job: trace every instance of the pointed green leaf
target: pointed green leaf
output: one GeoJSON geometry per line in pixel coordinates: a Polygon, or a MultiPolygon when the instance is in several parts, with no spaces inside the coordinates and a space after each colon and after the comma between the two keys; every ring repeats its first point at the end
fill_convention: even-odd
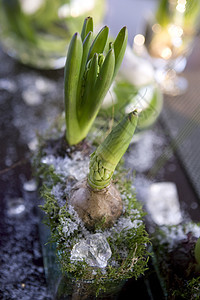
{"type": "Polygon", "coordinates": [[[66,136],[67,140],[70,145],[76,144],[79,133],[79,124],[77,116],[77,112],[76,108],[77,104],[77,88],[79,80],[79,77],[81,66],[83,49],[82,42],[80,35],[77,32],[73,37],[69,46],[65,67],[64,74],[64,83],[65,101],[65,105],[66,131],[66,136]]]}
{"type": "Polygon", "coordinates": [[[115,69],[113,77],[113,80],[116,75],[121,65],[125,52],[127,44],[128,39],[128,35],[127,28],[125,27],[123,27],[120,31],[117,37],[114,42],[113,47],[114,45],[115,59],[115,69]]]}
{"type": "Polygon", "coordinates": [[[95,83],[92,93],[89,93],[89,97],[84,96],[84,102],[83,100],[84,109],[81,109],[80,122],[82,130],[83,129],[85,129],[85,131],[88,131],[92,124],[98,112],[102,102],[104,98],[107,93],[112,82],[112,79],[114,70],[115,60],[114,51],[112,48],[108,53],[101,68],[98,76],[95,83]],[[87,105],[85,105],[85,101],[87,101],[87,105]]]}
{"type": "Polygon", "coordinates": [[[112,82],[113,75],[115,63],[115,59],[114,50],[112,49],[110,49],[108,53],[100,70],[99,75],[96,82],[95,87],[93,98],[97,100],[95,101],[98,102],[97,99],[102,100],[103,100],[109,89],[112,82]]]}
{"type": "MultiPolygon", "coordinates": [[[[91,110],[91,108],[94,104],[94,100],[93,95],[97,78],[99,66],[98,65],[98,55],[95,53],[93,57],[89,63],[90,63],[90,66],[85,79],[85,88],[83,97],[82,102],[82,106],[81,108],[82,114],[86,114],[91,110]]],[[[87,114],[86,120],[87,120],[88,116],[87,114]]]]}
{"type": "Polygon", "coordinates": [[[98,34],[95,39],[90,49],[88,57],[88,60],[92,58],[95,52],[96,53],[103,53],[104,50],[107,42],[109,29],[107,26],[104,26],[98,34]]]}
{"type": "Polygon", "coordinates": [[[93,33],[91,32],[89,32],[85,39],[83,43],[83,53],[82,58],[81,71],[80,76],[82,76],[84,72],[87,62],[88,53],[91,46],[93,33]]]}
{"type": "Polygon", "coordinates": [[[91,17],[87,17],[84,21],[81,34],[82,41],[84,41],[89,32],[93,32],[93,19],[91,17]]]}
{"type": "Polygon", "coordinates": [[[91,46],[93,33],[90,31],[86,37],[83,43],[83,50],[81,66],[79,78],[79,82],[77,87],[78,91],[77,98],[77,110],[79,110],[80,109],[82,93],[83,83],[83,78],[87,62],[88,54],[89,50],[91,46]]]}

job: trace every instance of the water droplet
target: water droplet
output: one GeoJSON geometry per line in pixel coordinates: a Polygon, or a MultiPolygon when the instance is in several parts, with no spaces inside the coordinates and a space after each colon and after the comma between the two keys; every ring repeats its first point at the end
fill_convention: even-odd
{"type": "Polygon", "coordinates": [[[193,210],[197,209],[198,208],[198,204],[196,202],[192,202],[191,205],[190,205],[193,210]]]}
{"type": "Polygon", "coordinates": [[[7,200],[7,212],[9,216],[17,216],[21,215],[25,212],[26,208],[25,206],[24,199],[22,198],[11,198],[7,200]]]}
{"type": "Polygon", "coordinates": [[[31,140],[28,144],[29,149],[32,151],[38,150],[37,149],[38,145],[38,141],[37,138],[35,138],[31,140]]]}
{"type": "Polygon", "coordinates": [[[37,187],[37,185],[35,179],[32,179],[28,181],[23,184],[23,189],[28,192],[32,192],[36,191],[37,187]]]}
{"type": "Polygon", "coordinates": [[[38,77],[40,78],[36,78],[35,82],[35,86],[38,92],[42,94],[47,94],[53,92],[53,91],[56,87],[55,88],[55,83],[42,77],[38,77]]]}
{"type": "Polygon", "coordinates": [[[38,105],[42,103],[42,98],[40,94],[39,94],[35,88],[33,89],[34,88],[29,88],[25,90],[22,93],[22,97],[26,104],[30,106],[38,105]]]}
{"type": "Polygon", "coordinates": [[[6,90],[11,93],[12,93],[16,92],[17,88],[16,84],[12,81],[7,79],[1,79],[0,82],[0,90],[6,90]]]}

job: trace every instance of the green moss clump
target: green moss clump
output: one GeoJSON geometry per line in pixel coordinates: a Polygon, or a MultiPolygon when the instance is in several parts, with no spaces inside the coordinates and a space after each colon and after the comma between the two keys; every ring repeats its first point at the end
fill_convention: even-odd
{"type": "Polygon", "coordinates": [[[104,230],[101,229],[101,226],[97,226],[93,232],[88,232],[83,223],[78,217],[77,213],[74,210],[68,203],[68,196],[65,192],[66,186],[66,178],[59,175],[53,170],[53,166],[48,167],[46,164],[41,163],[41,153],[39,154],[40,162],[35,165],[40,165],[38,175],[42,177],[43,185],[41,189],[41,194],[44,199],[44,203],[42,207],[46,215],[46,224],[50,227],[51,233],[51,238],[49,242],[56,243],[56,254],[63,274],[70,274],[70,276],[78,281],[86,280],[91,280],[96,289],[97,293],[105,289],[110,282],[119,282],[133,277],[137,278],[144,273],[147,268],[148,256],[147,246],[150,242],[143,222],[144,213],[140,204],[136,201],[135,193],[131,187],[131,181],[125,176],[126,171],[122,169],[122,163],[118,165],[113,178],[121,194],[124,206],[124,210],[123,214],[112,228],[104,230]],[[71,251],[74,245],[89,234],[99,232],[105,235],[112,251],[112,255],[108,262],[107,267],[103,269],[89,266],[83,261],[71,261],[71,251]],[[57,185],[63,197],[58,201],[52,192],[52,188],[57,185]],[[123,225],[123,222],[127,222],[128,225],[123,225]],[[55,180],[55,185],[52,184],[55,180]]]}
{"type": "Polygon", "coordinates": [[[164,294],[166,295],[166,299],[183,299],[199,299],[200,291],[200,274],[198,266],[198,263],[195,258],[194,251],[197,239],[200,232],[200,224],[191,223],[182,224],[175,226],[163,226],[157,229],[152,240],[154,256],[154,264],[163,288],[164,294]]]}
{"type": "Polygon", "coordinates": [[[200,293],[200,275],[199,277],[193,278],[189,280],[184,280],[183,288],[180,290],[175,289],[172,293],[172,296],[175,298],[173,299],[177,299],[181,297],[181,299],[185,299],[186,300],[190,299],[191,300],[195,300],[199,299],[200,293]]]}

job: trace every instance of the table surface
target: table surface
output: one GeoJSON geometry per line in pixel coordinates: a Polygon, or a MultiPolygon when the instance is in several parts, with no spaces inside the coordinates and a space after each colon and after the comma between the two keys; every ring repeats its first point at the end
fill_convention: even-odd
{"type": "MultiPolygon", "coordinates": [[[[50,299],[47,291],[44,273],[41,248],[38,235],[38,218],[36,210],[38,203],[38,196],[36,191],[28,192],[24,184],[33,177],[30,160],[37,130],[41,133],[47,129],[51,122],[63,109],[63,70],[53,71],[38,71],[22,65],[6,55],[0,50],[0,140],[0,149],[1,153],[0,162],[0,259],[1,263],[0,272],[0,299],[50,299]],[[18,217],[11,215],[9,206],[13,199],[21,198],[26,208],[24,214],[18,217]]],[[[200,221],[200,208],[199,204],[200,194],[200,153],[199,149],[200,137],[200,106],[199,102],[200,88],[200,41],[197,39],[195,48],[189,59],[184,75],[189,80],[189,88],[185,95],[174,97],[165,96],[163,111],[159,120],[148,132],[149,142],[145,151],[156,151],[153,161],[145,169],[136,170],[140,178],[147,178],[151,181],[170,181],[175,183],[177,187],[181,208],[186,219],[191,219],[195,221],[200,221]]],[[[110,22],[114,22],[118,10],[122,9],[121,1],[117,1],[112,13],[113,17],[110,22]]],[[[139,5],[139,1],[128,0],[129,5],[139,5]]],[[[119,27],[124,20],[122,13],[119,22],[119,27]]],[[[113,5],[114,0],[110,0],[108,4],[113,5]]],[[[113,32],[118,27],[113,25],[113,32]]]]}

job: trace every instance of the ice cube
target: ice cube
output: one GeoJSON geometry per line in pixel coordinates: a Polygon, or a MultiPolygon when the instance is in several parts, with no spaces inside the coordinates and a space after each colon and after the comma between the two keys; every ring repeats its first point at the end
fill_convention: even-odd
{"type": "Polygon", "coordinates": [[[149,196],[146,205],[147,209],[150,214],[153,221],[158,225],[175,225],[179,224],[182,220],[182,215],[180,209],[179,201],[176,186],[174,183],[170,182],[161,182],[159,183],[154,183],[150,185],[149,192],[149,196]]]}
{"type": "Polygon", "coordinates": [[[28,192],[33,192],[37,190],[37,184],[35,179],[32,179],[28,181],[23,184],[23,189],[28,192]]]}
{"type": "Polygon", "coordinates": [[[82,239],[81,241],[74,245],[74,246],[71,253],[71,260],[74,261],[85,261],[89,266],[94,267],[104,268],[107,266],[107,262],[110,257],[111,257],[112,253],[109,245],[104,235],[100,233],[95,233],[97,234],[92,234],[87,237],[86,239],[82,239]]]}

